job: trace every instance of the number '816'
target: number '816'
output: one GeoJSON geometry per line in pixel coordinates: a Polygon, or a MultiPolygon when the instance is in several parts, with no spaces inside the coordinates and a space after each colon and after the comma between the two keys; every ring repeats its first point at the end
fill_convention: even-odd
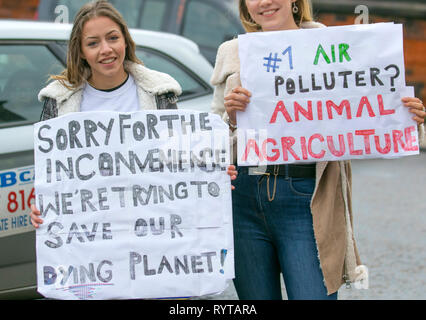
{"type": "Polygon", "coordinates": [[[14,213],[15,212],[19,209],[23,210],[23,211],[28,209],[29,211],[32,202],[35,198],[35,191],[32,187],[31,191],[26,193],[25,190],[19,190],[18,193],[14,191],[9,192],[8,196],[7,197],[7,209],[10,213],[14,213]]]}

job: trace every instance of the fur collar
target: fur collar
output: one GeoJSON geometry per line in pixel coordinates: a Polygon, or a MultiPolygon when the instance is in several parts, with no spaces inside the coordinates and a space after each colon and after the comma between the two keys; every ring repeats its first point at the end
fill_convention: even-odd
{"type": "MultiPolygon", "coordinates": [[[[182,90],[177,81],[167,74],[150,69],[142,65],[127,61],[125,63],[125,68],[133,77],[138,87],[142,88],[143,90],[152,95],[160,95],[168,92],[172,92],[177,96],[181,94],[182,90]]],[[[58,81],[54,81],[39,92],[38,97],[40,102],[47,98],[54,98],[58,103],[62,103],[69,99],[73,95],[83,90],[84,84],[72,90],[69,89],[64,86],[58,81]]]]}

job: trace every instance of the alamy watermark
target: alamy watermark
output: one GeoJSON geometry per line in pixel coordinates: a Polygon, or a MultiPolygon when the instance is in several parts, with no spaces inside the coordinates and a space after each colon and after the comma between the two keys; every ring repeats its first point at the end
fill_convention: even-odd
{"type": "Polygon", "coordinates": [[[68,24],[69,22],[69,10],[67,6],[65,5],[59,5],[57,6],[56,6],[54,11],[56,15],[56,17],[54,21],[56,23],[64,23],[68,24]]]}
{"type": "Polygon", "coordinates": [[[354,24],[369,24],[369,10],[367,6],[365,5],[359,5],[355,7],[355,9],[354,13],[359,15],[355,18],[354,24]]]}
{"type": "MultiPolygon", "coordinates": [[[[354,24],[368,24],[369,22],[369,11],[368,6],[364,5],[356,5],[354,13],[359,15],[355,18],[354,24]]],[[[68,6],[64,5],[59,5],[55,7],[54,12],[56,15],[54,22],[57,23],[69,23],[69,10],[68,6]]]]}

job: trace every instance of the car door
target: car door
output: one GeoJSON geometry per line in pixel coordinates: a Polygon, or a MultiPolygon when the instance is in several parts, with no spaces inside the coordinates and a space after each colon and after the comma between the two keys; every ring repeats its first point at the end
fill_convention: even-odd
{"type": "Polygon", "coordinates": [[[35,233],[31,225],[29,216],[30,205],[34,200],[34,190],[33,185],[34,175],[33,134],[33,123],[39,121],[42,105],[37,99],[37,95],[41,88],[47,84],[49,74],[59,74],[65,66],[58,57],[64,54],[58,45],[48,42],[0,41],[0,258],[0,298],[5,298],[31,297],[36,295],[35,262],[35,233]]]}

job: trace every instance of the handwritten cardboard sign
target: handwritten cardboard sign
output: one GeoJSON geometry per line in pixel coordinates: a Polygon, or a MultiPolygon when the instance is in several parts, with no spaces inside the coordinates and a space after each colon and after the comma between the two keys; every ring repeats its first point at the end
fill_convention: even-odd
{"type": "Polygon", "coordinates": [[[37,231],[37,261],[38,291],[46,297],[61,299],[119,299],[197,296],[219,292],[225,289],[227,279],[233,278],[233,251],[230,179],[226,172],[229,161],[228,128],[217,115],[193,111],[160,110],[147,112],[123,113],[107,112],[75,113],[35,124],[35,175],[36,203],[45,221],[37,231]]]}
{"type": "Polygon", "coordinates": [[[252,92],[251,102],[245,112],[237,112],[238,132],[238,165],[275,164],[370,158],[395,158],[419,153],[417,126],[407,108],[402,105],[401,97],[414,95],[413,89],[406,87],[402,41],[402,26],[391,23],[374,24],[271,32],[249,33],[238,37],[242,86],[252,92]]]}

